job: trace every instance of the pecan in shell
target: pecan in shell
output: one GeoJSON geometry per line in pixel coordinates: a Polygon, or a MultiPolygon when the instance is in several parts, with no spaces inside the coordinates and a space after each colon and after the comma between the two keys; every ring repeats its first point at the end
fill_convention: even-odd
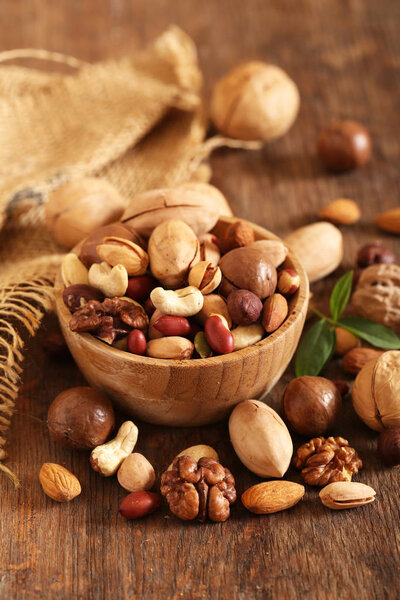
{"type": "Polygon", "coordinates": [[[166,498],[172,513],[184,520],[192,520],[196,518],[203,523],[207,516],[213,521],[218,522],[226,521],[230,514],[230,506],[236,499],[235,481],[230,471],[222,466],[219,462],[214,459],[206,457],[200,458],[198,462],[188,456],[177,456],[173,462],[172,469],[164,472],[161,478],[161,492],[166,498]]]}
{"type": "Polygon", "coordinates": [[[341,437],[318,437],[312,439],[307,443],[299,447],[293,460],[294,466],[301,471],[302,477],[307,484],[321,487],[333,482],[340,481],[351,481],[352,475],[358,472],[362,467],[362,461],[359,457],[355,449],[350,447],[348,441],[341,437]]]}

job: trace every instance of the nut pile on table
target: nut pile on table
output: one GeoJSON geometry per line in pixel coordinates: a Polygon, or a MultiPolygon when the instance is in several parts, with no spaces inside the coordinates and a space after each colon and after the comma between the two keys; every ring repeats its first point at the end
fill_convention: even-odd
{"type": "MultiPolygon", "coordinates": [[[[69,326],[73,332],[89,332],[106,343],[135,354],[164,359],[204,358],[239,350],[256,343],[279,328],[288,316],[288,298],[297,292],[301,280],[293,269],[280,268],[288,254],[285,245],[277,240],[255,240],[253,228],[247,221],[237,220],[228,226],[222,240],[209,233],[220,213],[214,208],[210,213],[197,197],[199,192],[194,185],[190,189],[158,190],[146,194],[145,213],[142,209],[142,199],[134,198],[123,222],[108,225],[95,231],[83,243],[78,254],[67,254],[62,264],[63,298],[72,315],[69,326]],[[168,191],[171,207],[153,208],[168,191]],[[182,218],[169,218],[178,213],[182,218]]],[[[201,194],[205,193],[204,188],[216,189],[202,185],[201,194]]]]}

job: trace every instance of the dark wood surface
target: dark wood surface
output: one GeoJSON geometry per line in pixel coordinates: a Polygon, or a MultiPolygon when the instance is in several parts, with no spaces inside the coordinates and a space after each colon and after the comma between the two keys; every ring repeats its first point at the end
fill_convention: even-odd
{"type": "MultiPolygon", "coordinates": [[[[348,438],[366,464],[357,479],[377,489],[377,502],[355,511],[331,512],[320,504],[317,490],[308,487],[304,502],[287,512],[261,517],[250,515],[238,501],[226,524],[181,523],[165,509],[141,521],[128,522],[118,514],[118,506],[125,493],[114,478],[102,479],[91,470],[86,454],[72,453],[50,442],[44,423],[48,405],[59,391],[84,382],[72,360],[57,361],[43,352],[43,342],[53,326],[49,317],[38,336],[27,344],[23,384],[10,434],[10,465],[23,481],[18,492],[6,478],[1,479],[0,562],[0,599],[71,598],[84,600],[110,598],[188,599],[343,598],[399,598],[399,471],[384,469],[376,457],[376,435],[357,419],[347,398],[335,433],[348,438]],[[56,504],[42,493],[38,480],[39,468],[44,461],[59,462],[74,472],[82,482],[83,495],[67,505],[56,504]]],[[[207,95],[218,76],[241,60],[261,58],[276,63],[288,71],[300,87],[302,106],[298,120],[289,135],[257,152],[221,151],[213,156],[214,182],[227,195],[236,214],[255,221],[281,235],[314,219],[318,208],[336,197],[356,198],[363,210],[361,223],[345,229],[345,256],[342,271],[353,265],[356,248],[363,242],[381,237],[400,256],[399,242],[394,237],[378,233],[372,223],[373,214],[399,204],[400,121],[399,96],[400,70],[400,3],[393,0],[252,0],[244,1],[181,0],[99,1],[3,0],[0,4],[0,49],[43,47],[91,61],[130,54],[174,22],[186,30],[197,42],[207,95]],[[315,156],[315,139],[320,127],[336,116],[362,120],[371,130],[374,143],[373,161],[363,170],[339,176],[327,174],[315,156]]],[[[192,429],[170,429],[139,424],[140,434],[137,450],[144,453],[160,473],[179,450],[196,443],[212,444],[236,477],[239,494],[259,480],[241,465],[230,446],[226,422],[215,426],[192,429]]],[[[335,279],[335,275],[314,286],[315,299],[323,303],[335,279]]],[[[271,406],[279,407],[283,387],[293,374],[289,370],[270,396],[271,406]]],[[[327,371],[328,375],[344,378],[338,360],[327,371]]],[[[300,482],[299,475],[291,469],[285,477],[300,482]]]]}

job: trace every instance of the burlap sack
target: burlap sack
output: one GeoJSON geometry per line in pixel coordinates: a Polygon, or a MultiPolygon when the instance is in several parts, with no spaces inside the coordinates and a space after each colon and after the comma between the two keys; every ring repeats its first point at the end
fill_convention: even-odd
{"type": "Polygon", "coordinates": [[[0,54],[0,62],[27,56],[62,62],[75,69],[72,74],[45,73],[39,70],[1,64],[0,69],[0,228],[0,266],[0,469],[18,482],[17,477],[4,465],[6,436],[18,390],[23,354],[22,334],[34,335],[40,324],[44,311],[51,308],[54,277],[62,258],[62,252],[52,241],[43,226],[43,208],[48,192],[66,181],[86,175],[100,175],[109,178],[127,200],[137,192],[156,187],[171,186],[195,178],[207,179],[211,171],[201,163],[213,148],[224,144],[236,147],[258,147],[217,137],[205,142],[206,122],[200,94],[202,77],[198,67],[196,49],[191,39],[177,27],[171,27],[146,50],[133,59],[90,64],[56,54],[38,50],[30,51],[17,50],[0,54]]]}

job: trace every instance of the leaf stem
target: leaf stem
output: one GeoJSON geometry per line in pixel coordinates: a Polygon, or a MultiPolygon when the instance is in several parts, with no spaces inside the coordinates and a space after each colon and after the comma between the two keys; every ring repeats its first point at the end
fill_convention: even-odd
{"type": "Polygon", "coordinates": [[[321,312],[313,306],[310,306],[310,310],[313,312],[322,319],[325,320],[332,325],[336,326],[337,325],[336,321],[335,321],[329,317],[328,317],[321,312]]]}

